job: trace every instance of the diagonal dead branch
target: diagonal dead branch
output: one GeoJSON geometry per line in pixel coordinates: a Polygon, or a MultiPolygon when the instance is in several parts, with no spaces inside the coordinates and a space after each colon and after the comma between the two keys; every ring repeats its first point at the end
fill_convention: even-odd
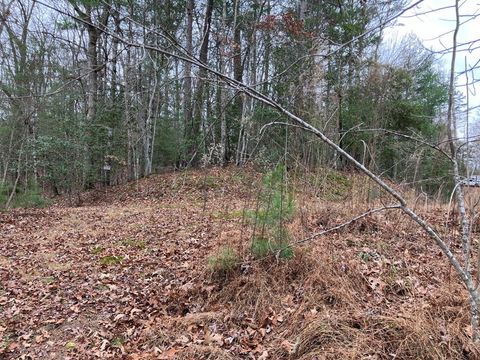
{"type": "Polygon", "coordinates": [[[290,245],[302,244],[313,240],[319,237],[327,234],[341,229],[355,222],[372,214],[383,211],[393,209],[401,209],[401,205],[397,204],[395,205],[389,205],[379,208],[372,209],[365,212],[353,218],[348,221],[341,224],[335,226],[326,230],[321,231],[301,240],[295,242],[290,245]]]}

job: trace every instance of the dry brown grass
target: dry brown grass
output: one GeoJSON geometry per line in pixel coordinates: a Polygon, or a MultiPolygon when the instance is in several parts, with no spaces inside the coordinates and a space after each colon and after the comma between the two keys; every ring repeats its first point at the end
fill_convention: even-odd
{"type": "MultiPolygon", "coordinates": [[[[322,267],[318,263],[317,272],[308,276],[304,285],[304,293],[303,304],[299,309],[301,316],[292,317],[291,322],[285,331],[292,346],[291,351],[278,351],[275,358],[282,359],[370,359],[480,359],[480,353],[477,348],[472,347],[468,332],[468,305],[462,296],[454,296],[443,288],[438,288],[432,302],[419,305],[407,306],[399,304],[384,305],[365,304],[365,300],[370,290],[359,278],[354,267],[342,272],[336,266],[325,259],[322,267]]],[[[405,296],[398,296],[408,301],[415,301],[405,296]]]]}
{"type": "Polygon", "coordinates": [[[186,348],[175,354],[175,359],[182,360],[236,360],[231,354],[220,347],[217,346],[193,345],[186,348]]]}
{"type": "MultiPolygon", "coordinates": [[[[209,300],[212,305],[227,304],[231,312],[226,324],[230,328],[240,327],[244,316],[252,317],[260,328],[265,319],[282,313],[286,321],[276,324],[275,335],[269,340],[271,359],[457,359],[480,359],[480,350],[471,344],[469,330],[469,313],[466,293],[452,271],[431,240],[409,219],[396,210],[370,216],[339,231],[317,239],[303,247],[296,249],[296,256],[290,261],[267,260],[247,263],[246,270],[234,273],[209,300]]],[[[354,174],[344,200],[326,200],[320,193],[315,196],[305,187],[297,195],[297,215],[288,228],[297,240],[340,223],[369,209],[389,203],[387,197],[365,178],[354,174]]],[[[436,225],[443,225],[445,208],[440,204],[420,199],[414,192],[408,191],[405,195],[418,211],[436,225]]]]}
{"type": "Polygon", "coordinates": [[[305,251],[299,250],[294,258],[288,261],[282,260],[277,261],[271,258],[260,261],[253,260],[245,263],[243,269],[239,270],[229,278],[224,279],[221,288],[210,300],[213,304],[219,303],[226,304],[231,304],[232,312],[230,317],[234,319],[246,314],[255,319],[260,320],[269,314],[272,310],[281,312],[284,295],[291,293],[294,289],[307,280],[307,276],[315,270],[315,265],[310,255],[305,251]]]}
{"type": "Polygon", "coordinates": [[[271,314],[284,314],[286,308],[288,314],[285,322],[277,325],[276,333],[280,335],[272,341],[273,358],[278,359],[441,359],[478,359],[480,354],[477,349],[471,346],[468,335],[468,307],[462,296],[451,294],[451,289],[435,288],[430,301],[415,303],[415,296],[393,294],[397,297],[390,304],[369,302],[371,289],[359,273],[361,264],[342,259],[333,246],[320,252],[318,248],[304,249],[299,256],[290,262],[280,263],[255,264],[248,275],[240,274],[229,280],[211,301],[215,304],[228,304],[232,312],[229,317],[230,327],[240,326],[240,319],[248,314],[259,324],[271,314]]]}
{"type": "MultiPolygon", "coordinates": [[[[178,334],[193,326],[206,330],[209,324],[216,324],[230,334],[251,332],[248,343],[262,343],[271,359],[305,360],[312,359],[480,359],[480,350],[470,342],[468,304],[466,295],[455,275],[429,238],[399,211],[395,210],[369,216],[339,231],[317,239],[306,245],[295,249],[295,257],[289,261],[274,259],[254,260],[248,255],[249,237],[245,228],[229,227],[220,232],[217,246],[227,244],[236,248],[243,257],[242,266],[226,276],[212,277],[207,269],[203,275],[217,286],[204,301],[206,312],[188,315],[178,325],[178,334]],[[269,335],[265,335],[266,326],[273,330],[269,335]]],[[[297,214],[288,226],[291,234],[298,240],[341,223],[369,209],[389,204],[392,200],[366,177],[356,174],[333,173],[329,171],[293,180],[296,188],[297,214]],[[343,184],[335,189],[336,180],[343,184]]],[[[412,191],[395,186],[397,190],[402,192],[412,206],[448,236],[453,228],[443,229],[446,210],[444,206],[412,191]]],[[[179,359],[234,359],[240,345],[234,342],[229,351],[222,344],[190,344],[174,355],[179,359]]],[[[232,180],[238,173],[229,174],[214,172],[185,180],[185,175],[177,177],[183,189],[192,188],[220,193],[238,180],[232,180]]],[[[239,214],[239,206],[215,214],[215,219],[225,221],[239,214]]],[[[252,188],[249,195],[254,199],[257,191],[252,188]]],[[[244,201],[245,206],[251,208],[252,201],[244,201]]],[[[259,175],[249,173],[249,177],[255,179],[259,175]]]]}

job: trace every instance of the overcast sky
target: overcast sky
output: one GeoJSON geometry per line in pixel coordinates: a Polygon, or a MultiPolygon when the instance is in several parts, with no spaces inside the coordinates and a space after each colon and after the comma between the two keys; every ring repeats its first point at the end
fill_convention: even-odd
{"type": "MultiPolygon", "coordinates": [[[[427,48],[437,51],[441,51],[452,47],[453,31],[455,27],[455,9],[451,7],[455,4],[455,0],[424,0],[421,4],[407,12],[398,20],[398,24],[387,32],[387,38],[394,39],[409,33],[415,33],[427,48]]],[[[458,44],[478,40],[470,47],[479,49],[470,49],[466,52],[468,45],[462,47],[463,51],[457,52],[456,71],[459,73],[465,70],[465,58],[469,67],[480,64],[480,0],[462,0],[460,4],[460,12],[462,24],[457,38],[458,44]]],[[[480,106],[480,83],[469,86],[469,98],[470,106],[480,106]]],[[[457,81],[460,90],[466,95],[466,76],[459,75],[457,81]]],[[[441,57],[446,68],[450,68],[451,52],[441,57]]],[[[474,79],[480,79],[480,69],[469,73],[469,83],[474,79]]],[[[471,121],[478,117],[478,110],[470,112],[471,121]]]]}

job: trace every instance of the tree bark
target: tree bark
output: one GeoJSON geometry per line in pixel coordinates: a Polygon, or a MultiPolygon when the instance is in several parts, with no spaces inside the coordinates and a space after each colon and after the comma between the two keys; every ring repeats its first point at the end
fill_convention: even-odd
{"type": "MultiPolygon", "coordinates": [[[[192,96],[192,65],[189,63],[185,63],[184,66],[183,93],[184,92],[183,116],[184,120],[184,138],[186,142],[190,142],[193,136],[193,131],[192,96]]],[[[193,20],[194,0],[188,0],[186,12],[187,17],[186,32],[186,50],[189,56],[193,56],[193,42],[192,38],[193,26],[193,20]]]]}
{"type": "MultiPolygon", "coordinates": [[[[192,157],[192,164],[195,164],[198,160],[198,154],[200,143],[198,137],[198,133],[203,133],[202,124],[202,113],[204,109],[204,97],[205,79],[208,73],[205,68],[201,68],[198,73],[197,84],[195,96],[195,102],[193,112],[192,138],[190,140],[193,146],[190,149],[190,154],[192,157]]],[[[208,52],[213,6],[213,0],[208,0],[206,6],[202,40],[200,50],[199,59],[201,63],[207,65],[208,57],[208,52]]]]}
{"type": "MultiPolygon", "coordinates": [[[[218,115],[220,118],[220,165],[225,166],[228,160],[227,157],[228,140],[227,133],[227,123],[225,111],[225,92],[219,81],[218,88],[218,103],[219,111],[217,111],[218,115]]],[[[225,73],[225,50],[227,38],[227,26],[226,22],[227,12],[227,6],[226,1],[224,1],[222,11],[222,31],[223,33],[220,40],[219,49],[219,70],[221,73],[225,73]]]]}

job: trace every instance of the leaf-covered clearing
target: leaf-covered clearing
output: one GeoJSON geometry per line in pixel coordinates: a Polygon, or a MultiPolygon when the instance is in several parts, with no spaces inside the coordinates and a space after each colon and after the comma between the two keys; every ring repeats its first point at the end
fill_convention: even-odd
{"type": "MultiPolygon", "coordinates": [[[[252,171],[211,169],[155,176],[123,186],[82,194],[82,207],[68,207],[68,200],[44,209],[15,210],[0,215],[0,358],[91,359],[100,358],[152,359],[418,359],[477,358],[478,352],[469,341],[468,305],[462,287],[440,253],[423,233],[398,213],[378,214],[296,250],[292,259],[257,259],[250,254],[252,228],[245,216],[245,209],[254,209],[260,177],[252,171]],[[212,273],[212,261],[222,255],[221,249],[234,249],[240,263],[234,264],[233,252],[227,250],[229,271],[212,273]]],[[[318,196],[306,185],[297,195],[296,214],[288,226],[293,237],[297,240],[348,219],[356,205],[348,199],[332,201],[318,196]]],[[[440,226],[445,219],[445,209],[432,207],[426,215],[440,226]]]]}

